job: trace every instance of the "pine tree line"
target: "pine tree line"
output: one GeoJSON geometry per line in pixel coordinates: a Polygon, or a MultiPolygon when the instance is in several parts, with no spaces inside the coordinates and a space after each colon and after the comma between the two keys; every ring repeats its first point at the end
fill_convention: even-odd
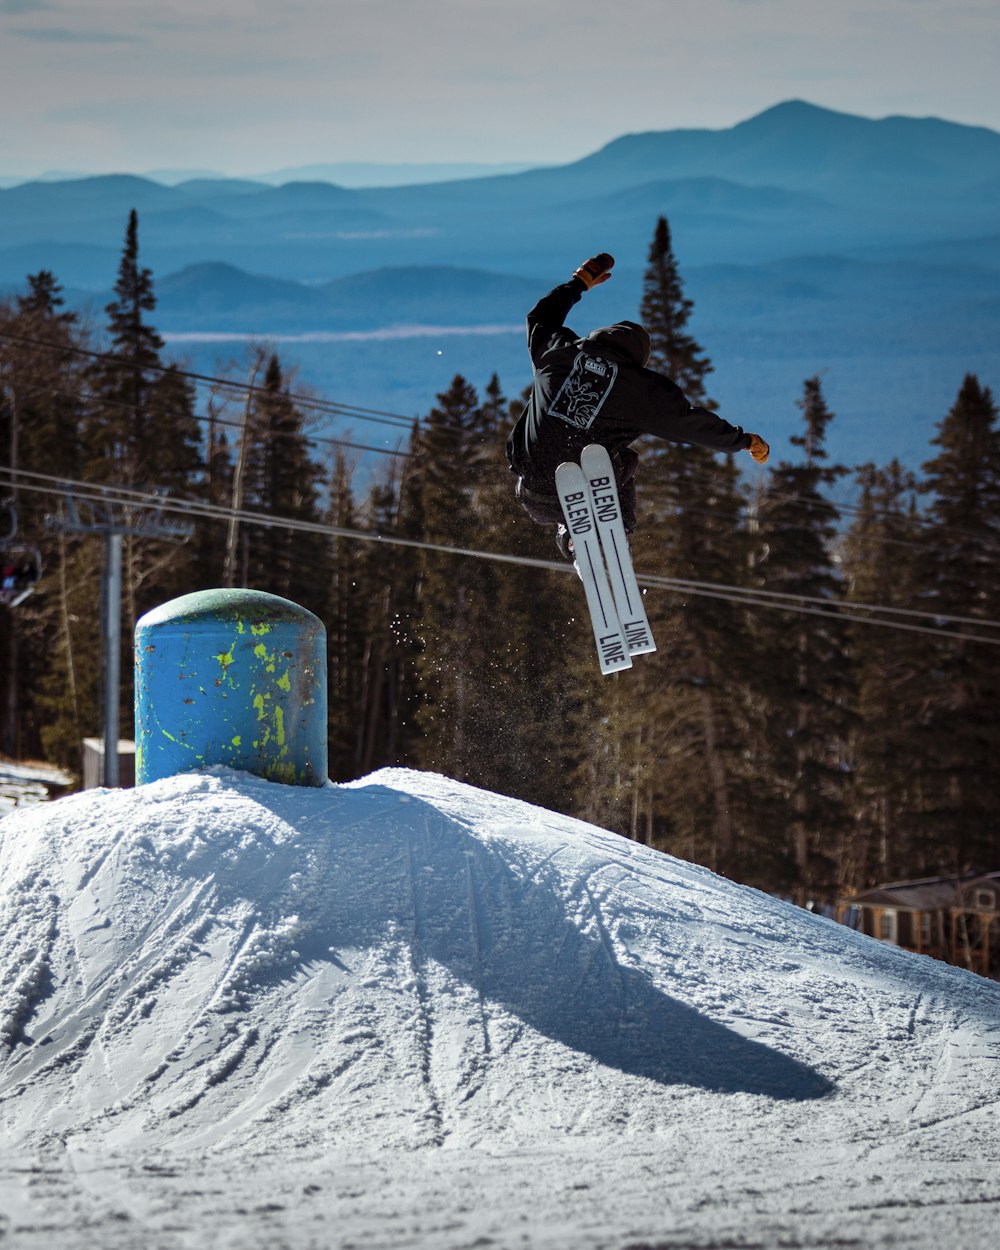
{"type": "MultiPolygon", "coordinates": [[[[589,819],[752,884],[807,902],[891,878],[1000,867],[999,648],[967,640],[1000,616],[1000,432],[993,395],[973,376],[966,377],[919,476],[894,463],[857,469],[858,506],[841,512],[833,497],[850,472],[829,462],[825,444],[832,415],[817,377],[804,380],[794,452],[751,483],[740,478],[735,458],[651,440],[642,449],[637,569],[748,592],[721,598],[653,589],[646,600],[659,651],[615,678],[598,677],[578,583],[560,572],[445,553],[445,546],[552,559],[552,537],[532,525],[514,502],[502,444],[519,405],[491,377],[480,393],[460,375],[412,429],[405,454],[375,473],[340,448],[322,460],[281,359],[262,353],[241,411],[214,398],[199,417],[190,380],[163,358],[151,272],[139,263],[138,222],[131,214],[105,333],[100,339],[64,307],[56,277],[43,270],[0,314],[0,443],[20,470],[101,485],[162,492],[233,515],[242,510],[277,523],[202,519],[184,544],[132,534],[124,540],[123,725],[131,722],[131,632],[141,613],[173,596],[216,585],[245,585],[290,597],[325,620],[329,643],[331,776],[346,780],[390,763],[425,768],[589,819]],[[930,613],[942,633],[867,627],[835,611],[838,604],[876,604],[930,613]],[[766,608],[747,601],[754,591],[802,596],[832,610],[829,616],[766,608]],[[426,548],[359,541],[321,532],[323,524],[415,540],[426,548]]],[[[78,767],[81,739],[101,731],[100,539],[43,525],[61,503],[20,480],[12,488],[20,532],[40,548],[46,571],[36,593],[17,608],[0,608],[0,663],[7,691],[0,713],[0,751],[78,767]]],[[[653,232],[640,318],[652,333],[653,361],[706,406],[710,358],[688,331],[692,305],[683,290],[666,221],[653,232]]]]}

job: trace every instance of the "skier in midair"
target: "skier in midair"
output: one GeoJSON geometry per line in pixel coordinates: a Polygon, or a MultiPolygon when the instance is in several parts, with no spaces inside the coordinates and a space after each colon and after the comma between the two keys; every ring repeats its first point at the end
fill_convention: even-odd
{"type": "Polygon", "coordinates": [[[572,560],[572,551],[555,488],[555,470],[562,461],[578,461],[582,448],[591,442],[605,445],[613,461],[625,528],[630,534],[636,526],[635,473],[639,458],[630,445],[643,434],[731,453],[747,449],[757,463],[766,463],[770,448],[761,436],[747,433],[707,409],[690,404],[679,387],[667,377],[646,367],[650,353],[650,335],[639,323],[624,321],[597,329],[582,339],[563,323],[584,292],[610,279],[614,258],[602,252],[583,263],[569,280],[553,288],[527,315],[528,348],[534,371],[532,394],[507,443],[507,458],[517,478],[516,496],[531,518],[541,525],[556,525],[556,542],[563,557],[572,560]]]}

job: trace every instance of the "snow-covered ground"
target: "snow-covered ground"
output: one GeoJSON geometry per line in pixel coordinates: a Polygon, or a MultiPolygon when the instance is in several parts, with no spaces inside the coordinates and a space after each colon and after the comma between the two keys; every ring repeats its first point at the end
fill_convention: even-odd
{"type": "Polygon", "coordinates": [[[15,812],[0,824],[0,1245],[64,1250],[361,1247],[730,1247],[847,1246],[994,1247],[1000,1226],[1000,984],[876,943],[812,915],[580,822],[428,774],[391,769],[344,787],[290,788],[218,768],[125,791],[92,791],[15,812]]]}

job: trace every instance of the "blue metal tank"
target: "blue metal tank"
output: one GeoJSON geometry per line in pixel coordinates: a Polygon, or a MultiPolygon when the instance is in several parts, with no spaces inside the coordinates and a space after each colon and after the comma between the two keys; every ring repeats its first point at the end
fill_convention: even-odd
{"type": "Polygon", "coordinates": [[[291,601],[269,593],[242,589],[212,589],[178,597],[145,614],[137,623],[135,637],[136,784],[214,765],[227,765],[280,783],[321,786],[328,778],[326,629],[317,616],[291,601]]]}

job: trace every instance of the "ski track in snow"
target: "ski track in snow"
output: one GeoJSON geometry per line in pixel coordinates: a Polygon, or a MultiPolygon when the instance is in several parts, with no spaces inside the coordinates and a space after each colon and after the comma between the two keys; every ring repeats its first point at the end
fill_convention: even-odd
{"type": "Polygon", "coordinates": [[[127,791],[92,791],[12,813],[0,823],[0,1247],[194,1250],[203,1247],[555,1247],[994,1246],[1000,1209],[1000,985],[872,941],[811,914],[585,824],[430,774],[388,769],[348,785],[304,790],[216,768],[127,791]]]}

